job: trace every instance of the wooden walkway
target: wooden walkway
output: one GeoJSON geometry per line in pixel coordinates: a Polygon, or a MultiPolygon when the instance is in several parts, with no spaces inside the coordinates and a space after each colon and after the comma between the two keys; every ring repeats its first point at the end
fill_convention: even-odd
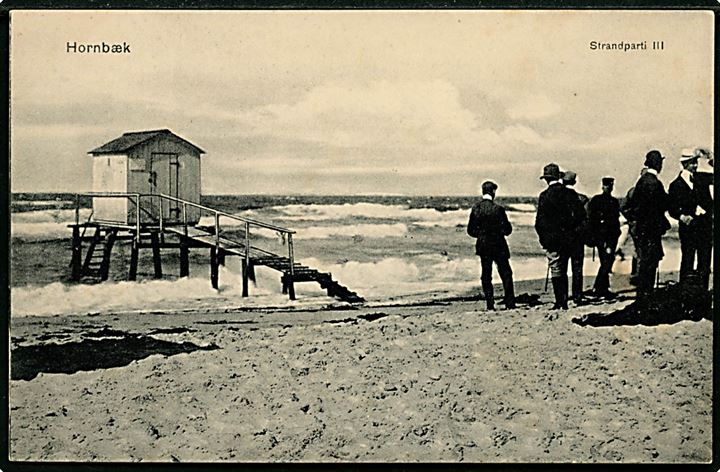
{"type": "MultiPolygon", "coordinates": [[[[356,293],[335,281],[330,273],[322,272],[294,261],[292,238],[293,231],[254,220],[245,219],[196,204],[179,200],[184,204],[200,207],[209,212],[215,212],[215,225],[207,227],[191,223],[165,222],[161,216],[159,222],[127,224],[91,220],[92,216],[82,224],[76,216],[76,224],[71,224],[73,235],[71,267],[73,281],[102,282],[109,278],[111,255],[117,241],[128,240],[132,242],[128,280],[136,280],[140,249],[153,249],[154,278],[162,278],[161,249],[176,248],[180,253],[180,277],[189,276],[189,252],[191,248],[202,248],[210,250],[211,283],[214,288],[218,289],[219,266],[224,264],[226,256],[236,256],[242,259],[243,296],[248,296],[250,280],[255,280],[254,271],[255,266],[265,266],[281,273],[282,292],[289,295],[289,299],[295,300],[295,282],[314,282],[327,291],[328,295],[350,303],[363,303],[364,299],[356,293]],[[282,256],[251,245],[249,238],[251,224],[283,232],[287,236],[288,256],[282,256]],[[219,235],[219,216],[246,221],[245,238],[242,242],[219,235]],[[83,243],[88,243],[85,253],[83,258],[83,243]]],[[[141,196],[129,194],[133,198],[139,201],[141,196]]],[[[124,196],[127,194],[112,194],[112,196],[124,196]]]]}

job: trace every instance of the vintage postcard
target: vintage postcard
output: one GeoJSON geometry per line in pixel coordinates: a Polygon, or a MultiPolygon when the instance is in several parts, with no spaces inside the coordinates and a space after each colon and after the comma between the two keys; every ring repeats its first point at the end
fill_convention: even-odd
{"type": "Polygon", "coordinates": [[[566,10],[264,10],[246,11],[14,10],[10,18],[11,311],[10,315],[9,454],[11,462],[243,462],[710,463],[712,459],[714,11],[566,10]]]}

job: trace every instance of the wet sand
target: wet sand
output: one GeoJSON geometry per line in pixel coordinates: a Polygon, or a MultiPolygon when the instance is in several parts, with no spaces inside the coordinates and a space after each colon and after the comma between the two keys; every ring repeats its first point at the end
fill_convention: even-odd
{"type": "MultiPolygon", "coordinates": [[[[707,462],[711,460],[712,378],[712,321],[686,321],[671,324],[597,327],[580,326],[571,320],[584,314],[613,312],[631,302],[628,298],[550,312],[549,294],[543,294],[541,306],[486,312],[483,301],[471,297],[416,305],[382,306],[314,311],[251,311],[156,314],[131,313],[83,317],[31,317],[12,320],[13,371],[10,386],[10,452],[12,461],[274,461],[656,462],[707,462]],[[20,351],[50,344],[66,345],[58,351],[20,351]],[[46,373],[50,365],[63,366],[75,373],[46,373]]],[[[523,284],[517,292],[542,292],[543,280],[523,284]]]]}

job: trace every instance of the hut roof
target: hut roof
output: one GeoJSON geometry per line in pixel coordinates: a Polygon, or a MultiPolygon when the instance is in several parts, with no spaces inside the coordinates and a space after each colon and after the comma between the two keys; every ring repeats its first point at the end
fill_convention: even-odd
{"type": "Polygon", "coordinates": [[[206,153],[202,149],[175,134],[168,129],[133,132],[126,132],[121,136],[107,143],[88,152],[90,154],[96,155],[99,154],[108,154],[123,153],[128,151],[136,146],[155,138],[159,136],[171,136],[181,141],[190,146],[200,153],[206,153]]]}

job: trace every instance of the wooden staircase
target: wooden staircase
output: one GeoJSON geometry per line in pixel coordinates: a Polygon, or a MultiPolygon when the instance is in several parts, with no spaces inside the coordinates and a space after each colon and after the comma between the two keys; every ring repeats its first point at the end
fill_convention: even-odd
{"type": "MultiPolygon", "coordinates": [[[[316,282],[327,291],[328,296],[334,297],[350,303],[363,303],[365,299],[333,279],[331,273],[322,272],[296,262],[293,265],[291,274],[289,257],[281,256],[250,246],[249,251],[250,266],[265,266],[278,271],[282,273],[281,280],[283,288],[283,293],[287,293],[289,284],[295,282],[316,282]]],[[[186,237],[205,246],[212,247],[216,245],[216,237],[209,228],[195,227],[169,227],[165,230],[186,237]]],[[[218,246],[227,254],[246,257],[246,247],[244,243],[220,237],[218,246]]]]}
{"type": "Polygon", "coordinates": [[[117,238],[117,229],[100,227],[96,227],[89,246],[80,272],[81,277],[88,279],[93,279],[97,282],[101,282],[108,279],[110,262],[110,258],[114,244],[117,238]]]}
{"type": "Polygon", "coordinates": [[[210,208],[194,202],[163,194],[149,194],[114,192],[93,192],[83,195],[95,198],[114,198],[129,199],[136,207],[135,215],[145,214],[148,218],[137,218],[133,221],[108,221],[93,219],[93,211],[83,224],[80,220],[80,194],[76,196],[75,223],[68,225],[72,230],[71,281],[101,282],[108,279],[112,250],[117,240],[131,240],[129,280],[136,280],[140,249],[152,248],[153,254],[154,278],[162,278],[161,249],[179,249],[180,277],[189,276],[189,252],[192,247],[210,249],[210,280],[213,288],[218,289],[219,267],[224,264],[226,255],[242,256],[242,297],[248,296],[249,280],[254,280],[254,267],[263,265],[280,272],[283,293],[289,294],[290,300],[295,300],[294,283],[299,282],[317,282],[330,296],[352,303],[361,303],[365,301],[362,297],[333,279],[332,275],[295,262],[293,239],[295,231],[268,223],[210,208]],[[251,227],[274,231],[282,236],[283,244],[287,243],[287,258],[252,245],[250,241],[251,227]],[[239,241],[222,236],[220,218],[233,219],[242,223],[245,229],[243,238],[239,241]],[[188,219],[188,208],[212,214],[215,224],[200,226],[199,219],[188,219]],[[167,201],[182,209],[179,214],[166,218],[160,205],[157,215],[151,209],[156,208],[158,201],[167,201]],[[83,259],[83,242],[90,242],[83,259]],[[150,204],[143,207],[142,202],[149,198],[150,204]],[[87,230],[94,231],[92,235],[85,236],[87,230]]]}

